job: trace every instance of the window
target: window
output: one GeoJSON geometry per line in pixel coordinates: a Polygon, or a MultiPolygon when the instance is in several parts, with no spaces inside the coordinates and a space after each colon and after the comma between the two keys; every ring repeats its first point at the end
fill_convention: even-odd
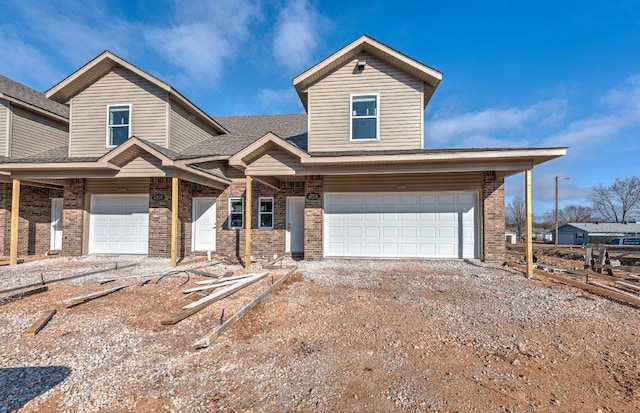
{"type": "Polygon", "coordinates": [[[370,94],[368,95],[351,95],[351,140],[374,140],[378,139],[378,94],[370,94]]]}
{"type": "Polygon", "coordinates": [[[259,209],[258,214],[259,224],[259,228],[272,229],[273,227],[273,198],[259,198],[259,209]]]}
{"type": "Polygon", "coordinates": [[[118,146],[127,140],[130,135],[130,115],[131,109],[130,105],[114,105],[112,106],[108,106],[108,146],[118,146]]]}
{"type": "Polygon", "coordinates": [[[244,226],[244,198],[229,198],[229,229],[242,229],[244,226]]]}

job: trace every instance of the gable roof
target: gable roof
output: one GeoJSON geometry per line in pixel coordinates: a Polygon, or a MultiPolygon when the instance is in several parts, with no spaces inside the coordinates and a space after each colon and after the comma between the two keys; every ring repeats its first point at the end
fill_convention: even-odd
{"type": "Polygon", "coordinates": [[[286,115],[257,115],[218,117],[214,118],[229,131],[229,133],[212,137],[198,143],[180,152],[179,158],[185,159],[199,157],[219,155],[224,156],[230,156],[235,154],[250,145],[270,132],[305,150],[307,141],[307,114],[288,114],[286,115]]]}
{"type": "Polygon", "coordinates": [[[47,98],[44,93],[39,92],[4,76],[0,75],[0,98],[8,100],[20,106],[26,107],[30,109],[35,109],[40,113],[45,115],[52,116],[60,120],[68,120],[69,116],[69,108],[65,105],[47,98]]]}
{"type": "Polygon", "coordinates": [[[425,107],[442,79],[442,73],[394,49],[365,34],[351,43],[307,70],[293,79],[293,83],[305,108],[307,108],[307,89],[332,72],[350,61],[360,53],[366,52],[386,62],[423,81],[425,85],[424,92],[424,103],[425,107]]]}
{"type": "Polygon", "coordinates": [[[162,81],[130,63],[109,51],[105,51],[92,60],[45,92],[47,98],[60,102],[66,103],[74,96],[117,66],[123,67],[139,76],[168,93],[173,97],[182,105],[210,125],[216,130],[221,133],[227,132],[221,125],[199,108],[170,85],[162,81]]]}
{"type": "Polygon", "coordinates": [[[589,233],[616,233],[614,234],[640,233],[640,223],[571,223],[567,223],[562,227],[570,226],[589,233]]]}

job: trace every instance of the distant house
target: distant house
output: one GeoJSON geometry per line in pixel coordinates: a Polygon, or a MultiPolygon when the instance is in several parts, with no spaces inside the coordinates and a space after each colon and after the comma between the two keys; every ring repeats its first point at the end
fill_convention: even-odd
{"type": "Polygon", "coordinates": [[[508,244],[516,244],[518,239],[517,236],[516,232],[508,230],[505,233],[505,237],[507,245],[508,244]]]}
{"type": "MultiPolygon", "coordinates": [[[[589,243],[605,243],[614,237],[625,236],[631,236],[640,234],[640,223],[568,223],[558,228],[558,244],[567,245],[581,245],[589,243]]],[[[552,241],[555,241],[555,233],[552,233],[552,241]]]]}

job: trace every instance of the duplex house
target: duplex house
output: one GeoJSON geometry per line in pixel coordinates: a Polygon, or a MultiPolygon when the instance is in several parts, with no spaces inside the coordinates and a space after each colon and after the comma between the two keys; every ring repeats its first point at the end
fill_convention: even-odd
{"type": "Polygon", "coordinates": [[[294,115],[211,117],[169,85],[107,50],[43,94],[27,89],[17,97],[1,91],[0,136],[7,139],[0,146],[0,235],[0,255],[14,256],[59,250],[66,255],[101,254],[144,254],[150,256],[177,258],[209,251],[240,258],[267,258],[277,254],[298,254],[311,261],[328,257],[380,257],[475,258],[493,262],[504,260],[504,178],[531,169],[537,164],[565,155],[567,148],[435,149],[424,138],[424,110],[443,77],[440,72],[364,35],[296,77],[292,82],[307,113],[294,115]],[[16,114],[28,113],[43,130],[20,132],[16,114]]]}

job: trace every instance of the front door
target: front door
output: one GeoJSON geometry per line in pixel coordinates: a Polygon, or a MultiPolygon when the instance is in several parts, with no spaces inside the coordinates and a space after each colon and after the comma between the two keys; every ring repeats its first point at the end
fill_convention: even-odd
{"type": "Polygon", "coordinates": [[[63,198],[51,198],[51,212],[50,251],[62,251],[63,227],[62,218],[63,214],[63,198]]]}
{"type": "Polygon", "coordinates": [[[304,197],[286,197],[286,252],[295,253],[304,253],[304,197]]]}
{"type": "Polygon", "coordinates": [[[193,203],[192,248],[193,251],[216,251],[216,198],[212,197],[193,197],[193,203]]]}

